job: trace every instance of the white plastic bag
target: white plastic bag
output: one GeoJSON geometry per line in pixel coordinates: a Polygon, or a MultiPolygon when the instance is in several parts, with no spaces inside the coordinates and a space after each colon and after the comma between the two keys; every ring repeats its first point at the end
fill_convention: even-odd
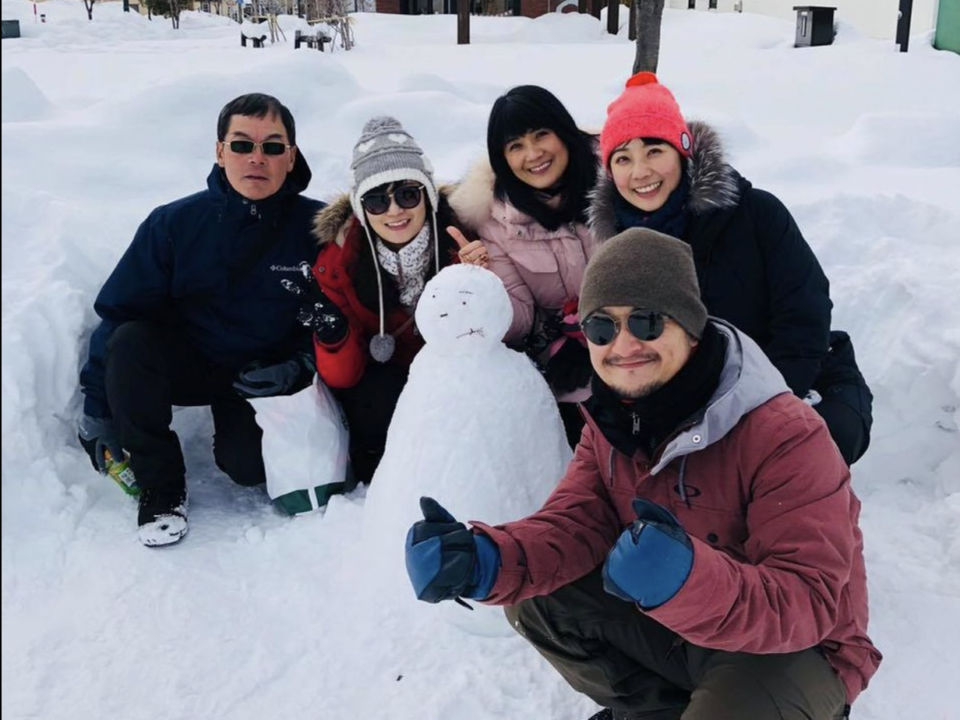
{"type": "Polygon", "coordinates": [[[337,401],[318,377],[313,385],[293,395],[251,399],[257,422],[263,431],[262,445],[268,495],[277,507],[291,515],[312,512],[325,506],[331,496],[344,491],[346,487],[349,442],[346,419],[337,401]]]}

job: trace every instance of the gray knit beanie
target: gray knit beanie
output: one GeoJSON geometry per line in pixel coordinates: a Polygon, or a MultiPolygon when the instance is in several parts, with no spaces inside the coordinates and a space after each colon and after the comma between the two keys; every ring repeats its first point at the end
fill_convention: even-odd
{"type": "Polygon", "coordinates": [[[433,176],[433,168],[418,144],[396,119],[388,116],[379,116],[371,119],[365,125],[360,138],[354,147],[351,168],[352,179],[351,204],[357,218],[366,226],[366,219],[360,199],[364,194],[381,185],[406,180],[417,181],[425,186],[425,191],[435,213],[438,206],[438,195],[433,176]]]}
{"type": "Polygon", "coordinates": [[[707,322],[707,311],[701,300],[692,252],[689,245],[670,236],[646,228],[631,228],[604,242],[587,265],[579,299],[579,316],[582,321],[602,307],[625,306],[660,312],[672,318],[689,333],[699,339],[707,322]]]}

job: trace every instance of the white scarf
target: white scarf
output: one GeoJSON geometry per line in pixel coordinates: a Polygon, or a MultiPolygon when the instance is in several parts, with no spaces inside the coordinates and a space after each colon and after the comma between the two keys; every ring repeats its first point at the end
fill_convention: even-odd
{"type": "Polygon", "coordinates": [[[426,274],[431,262],[430,241],[430,224],[425,222],[420,232],[407,244],[398,251],[392,249],[377,236],[376,245],[380,266],[396,280],[399,290],[399,298],[402,305],[410,310],[414,309],[425,285],[426,274]]]}

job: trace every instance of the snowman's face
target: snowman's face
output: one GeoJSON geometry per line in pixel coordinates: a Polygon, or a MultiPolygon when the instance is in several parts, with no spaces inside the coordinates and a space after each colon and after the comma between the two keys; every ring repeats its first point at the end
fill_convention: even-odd
{"type": "Polygon", "coordinates": [[[472,265],[454,265],[444,269],[427,284],[420,298],[416,311],[416,321],[420,332],[430,346],[443,354],[454,355],[473,354],[499,346],[512,320],[512,305],[500,279],[490,271],[472,265]]]}

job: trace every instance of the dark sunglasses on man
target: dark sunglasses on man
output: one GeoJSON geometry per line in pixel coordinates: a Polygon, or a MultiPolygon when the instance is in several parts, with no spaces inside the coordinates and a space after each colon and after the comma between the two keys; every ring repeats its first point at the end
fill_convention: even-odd
{"type": "Polygon", "coordinates": [[[417,207],[422,199],[423,185],[403,185],[389,192],[378,190],[372,191],[362,196],[361,201],[364,210],[371,215],[380,215],[388,212],[392,198],[401,209],[411,209],[417,207]]]}
{"type": "MultiPolygon", "coordinates": [[[[627,330],[637,339],[641,341],[654,341],[664,333],[665,315],[659,312],[639,309],[635,309],[631,312],[626,321],[627,330]]],[[[622,322],[603,313],[592,313],[581,324],[581,328],[588,341],[599,346],[605,346],[613,342],[620,333],[622,322]]]]}
{"type": "Polygon", "coordinates": [[[264,155],[271,156],[279,156],[284,154],[291,146],[279,141],[268,141],[261,143],[248,140],[233,140],[222,143],[226,146],[234,153],[239,154],[251,154],[257,147],[261,148],[264,155]]]}

